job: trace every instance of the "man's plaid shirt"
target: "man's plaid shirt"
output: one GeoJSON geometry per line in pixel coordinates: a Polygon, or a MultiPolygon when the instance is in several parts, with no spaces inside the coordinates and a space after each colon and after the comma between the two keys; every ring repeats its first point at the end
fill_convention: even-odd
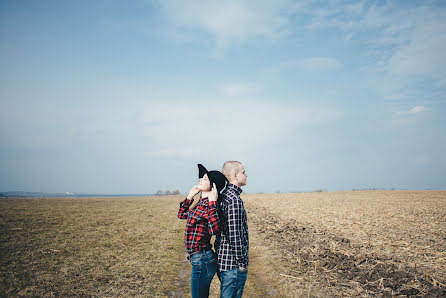
{"type": "Polygon", "coordinates": [[[219,222],[217,206],[217,202],[213,201],[209,201],[207,197],[205,198],[201,198],[198,204],[192,209],[189,208],[193,200],[188,200],[187,198],[182,202],[181,202],[178,214],[178,218],[183,219],[187,219],[184,238],[186,248],[189,254],[199,251],[211,248],[210,239],[212,235],[216,234],[219,230],[219,222]]]}
{"type": "Polygon", "coordinates": [[[247,220],[246,213],[243,202],[240,196],[242,189],[237,186],[232,184],[228,184],[222,194],[223,195],[223,199],[219,207],[219,212],[221,227],[220,234],[217,234],[215,245],[218,256],[219,271],[227,271],[239,267],[246,268],[248,265],[248,258],[249,242],[247,220]]]}

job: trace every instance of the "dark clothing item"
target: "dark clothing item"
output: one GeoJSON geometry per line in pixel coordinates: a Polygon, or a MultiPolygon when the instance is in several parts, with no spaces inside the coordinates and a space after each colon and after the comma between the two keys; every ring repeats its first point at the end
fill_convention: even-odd
{"type": "Polygon", "coordinates": [[[192,253],[189,257],[192,266],[191,281],[191,292],[192,298],[200,297],[208,297],[210,285],[215,274],[217,270],[217,255],[211,250],[205,250],[192,253]]]}
{"type": "Polygon", "coordinates": [[[222,193],[223,199],[219,207],[219,215],[221,227],[220,232],[216,238],[215,246],[218,256],[218,263],[220,272],[231,270],[235,268],[247,268],[249,260],[248,259],[249,241],[247,221],[246,213],[242,199],[240,197],[242,190],[237,186],[233,184],[228,184],[222,193]]]}
{"type": "Polygon", "coordinates": [[[178,214],[178,218],[183,219],[187,219],[184,238],[187,251],[190,254],[194,252],[210,249],[212,246],[210,242],[211,235],[216,234],[219,230],[219,222],[217,204],[215,201],[209,201],[208,198],[201,198],[198,204],[192,209],[188,209],[192,202],[193,201],[186,198],[183,202],[181,202],[178,214]]]}

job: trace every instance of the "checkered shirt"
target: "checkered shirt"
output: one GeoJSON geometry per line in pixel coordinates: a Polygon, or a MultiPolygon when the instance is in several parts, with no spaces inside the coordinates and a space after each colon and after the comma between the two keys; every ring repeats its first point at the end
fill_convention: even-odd
{"type": "Polygon", "coordinates": [[[198,204],[192,209],[189,208],[193,200],[186,199],[180,203],[180,206],[178,214],[178,218],[183,219],[187,219],[184,238],[187,251],[190,254],[199,251],[212,248],[210,241],[211,235],[215,235],[219,230],[219,220],[218,215],[217,202],[213,201],[210,202],[207,197],[205,198],[201,198],[198,204]]]}
{"type": "Polygon", "coordinates": [[[228,184],[222,193],[223,199],[219,207],[219,214],[221,226],[221,230],[216,239],[215,245],[218,256],[219,271],[227,271],[239,267],[246,268],[249,262],[248,258],[249,242],[247,220],[246,213],[243,202],[240,196],[242,189],[237,186],[232,184],[228,184]]]}

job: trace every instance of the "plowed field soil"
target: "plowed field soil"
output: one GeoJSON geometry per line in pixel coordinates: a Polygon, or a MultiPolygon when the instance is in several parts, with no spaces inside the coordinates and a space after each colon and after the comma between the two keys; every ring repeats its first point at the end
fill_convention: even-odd
{"type": "Polygon", "coordinates": [[[282,286],[290,296],[299,296],[305,293],[315,296],[426,296],[439,297],[446,296],[446,191],[354,191],[348,192],[284,194],[268,195],[245,195],[245,201],[251,232],[260,236],[256,241],[265,243],[280,258],[273,263],[280,264],[276,276],[283,280],[282,286]]]}

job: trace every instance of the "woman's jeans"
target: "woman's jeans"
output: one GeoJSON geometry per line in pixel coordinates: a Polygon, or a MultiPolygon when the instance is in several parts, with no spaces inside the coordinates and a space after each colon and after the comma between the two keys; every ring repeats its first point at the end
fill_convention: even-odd
{"type": "Polygon", "coordinates": [[[211,249],[203,251],[195,252],[188,257],[192,265],[191,284],[191,290],[192,298],[199,297],[209,297],[209,290],[211,282],[217,270],[217,256],[211,249]]]}

